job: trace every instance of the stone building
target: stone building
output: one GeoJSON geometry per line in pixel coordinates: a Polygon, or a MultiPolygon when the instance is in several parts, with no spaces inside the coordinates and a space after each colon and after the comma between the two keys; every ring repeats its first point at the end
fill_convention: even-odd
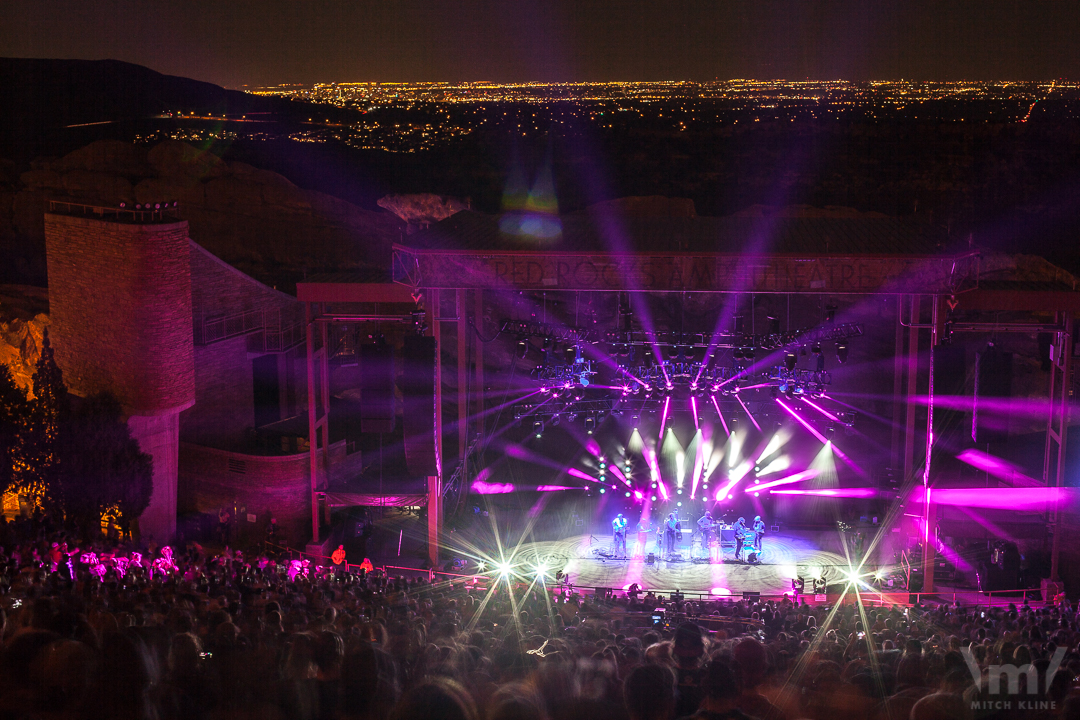
{"type": "MultiPolygon", "coordinates": [[[[140,212],[54,202],[45,218],[51,324],[57,361],[73,394],[84,396],[108,389],[121,400],[134,436],[154,459],[154,490],[150,505],[139,521],[140,532],[165,541],[177,535],[177,514],[212,516],[225,507],[236,517],[236,527],[245,537],[260,532],[272,515],[299,540],[307,534],[300,527],[310,516],[306,426],[290,437],[287,431],[260,435],[255,428],[266,428],[306,412],[306,384],[303,348],[303,306],[294,298],[264,285],[223,262],[189,238],[188,223],[164,211],[140,212]]],[[[329,452],[344,455],[344,440],[329,452]]]]}

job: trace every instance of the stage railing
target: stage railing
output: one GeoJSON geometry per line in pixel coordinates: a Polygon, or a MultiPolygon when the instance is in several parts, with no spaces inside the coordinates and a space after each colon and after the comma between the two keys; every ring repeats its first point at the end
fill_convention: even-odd
{"type": "MultiPolygon", "coordinates": [[[[895,592],[874,592],[860,591],[858,597],[862,604],[872,606],[914,605],[926,600],[944,601],[949,598],[954,605],[959,597],[967,607],[985,607],[1005,606],[1012,602],[1037,600],[1042,603],[1041,591],[1035,588],[988,591],[973,590],[966,592],[920,592],[912,593],[902,589],[895,592]],[[908,602],[899,602],[900,596],[907,596],[908,602]],[[978,602],[971,603],[972,598],[978,598],[978,602]]],[[[676,594],[684,600],[703,602],[751,600],[758,601],[779,601],[786,597],[795,601],[815,598],[813,594],[738,592],[725,595],[705,591],[699,592],[660,588],[641,589],[640,595],[650,593],[662,597],[666,603],[676,594]]],[[[373,567],[387,574],[391,571],[415,573],[430,578],[447,577],[452,584],[455,579],[465,581],[472,580],[474,585],[485,587],[492,578],[484,574],[457,573],[405,566],[385,565],[373,567]]],[[[587,596],[612,597],[626,595],[627,591],[617,588],[560,583],[553,583],[546,586],[549,591],[568,592],[587,596]]],[[[264,541],[263,548],[273,548],[288,554],[289,559],[306,558],[323,561],[320,565],[334,565],[332,558],[264,541]]],[[[360,572],[361,564],[346,563],[335,567],[343,568],[348,572],[360,572]]],[[[829,601],[835,601],[836,595],[827,595],[829,601]]],[[[528,586],[526,582],[517,583],[528,586]]]]}
{"type": "MultiPolygon", "coordinates": [[[[310,559],[323,562],[316,562],[317,565],[333,567],[354,573],[359,572],[362,568],[363,564],[350,563],[336,564],[331,557],[299,550],[286,546],[264,541],[262,545],[264,550],[273,549],[288,555],[288,560],[299,559],[310,559]]],[[[488,576],[481,574],[466,574],[403,566],[385,565],[381,566],[373,565],[372,567],[387,574],[389,570],[410,572],[433,579],[440,576],[454,579],[471,580],[476,584],[490,580],[488,576]]]]}

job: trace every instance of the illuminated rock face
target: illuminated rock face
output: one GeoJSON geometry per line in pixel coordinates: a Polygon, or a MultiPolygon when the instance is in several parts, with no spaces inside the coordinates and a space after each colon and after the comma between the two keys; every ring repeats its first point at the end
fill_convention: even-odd
{"type": "Polygon", "coordinates": [[[50,334],[69,391],[81,397],[108,390],[123,404],[130,428],[143,450],[154,457],[154,489],[150,504],[139,521],[140,532],[166,542],[175,535],[179,412],[195,402],[194,359],[189,241],[187,222],[141,223],[111,221],[49,213],[44,218],[50,289],[50,334]]]}
{"type": "Polygon", "coordinates": [[[8,366],[16,383],[25,390],[31,391],[31,379],[41,351],[43,332],[49,325],[47,289],[27,286],[1,286],[0,291],[0,363],[8,366]]]}
{"type": "Polygon", "coordinates": [[[468,209],[468,203],[456,199],[428,193],[414,194],[388,195],[377,200],[379,206],[393,213],[411,226],[426,226],[432,223],[440,221],[462,210],[468,209]]]}

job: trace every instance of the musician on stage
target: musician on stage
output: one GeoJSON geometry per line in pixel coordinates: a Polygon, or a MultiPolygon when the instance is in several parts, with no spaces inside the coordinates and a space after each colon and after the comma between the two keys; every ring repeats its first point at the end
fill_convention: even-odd
{"type": "Polygon", "coordinates": [[[760,515],[755,517],[753,525],[754,539],[753,541],[754,547],[760,553],[762,549],[762,539],[765,533],[766,526],[760,515]]]}
{"type": "Polygon", "coordinates": [[[714,521],[711,512],[707,511],[697,522],[700,531],[702,554],[707,557],[708,555],[710,543],[712,537],[714,521]]]}
{"type": "Polygon", "coordinates": [[[626,538],[628,521],[620,512],[612,522],[614,546],[614,554],[625,557],[627,553],[627,549],[626,538]]]}
{"type": "Polygon", "coordinates": [[[678,538],[681,533],[681,525],[675,513],[671,512],[665,522],[665,530],[666,552],[670,557],[674,552],[678,538]]]}
{"type": "Polygon", "coordinates": [[[744,540],[747,534],[748,530],[745,524],[745,520],[743,517],[739,517],[733,527],[735,542],[735,558],[738,562],[742,560],[741,556],[744,540]]]}

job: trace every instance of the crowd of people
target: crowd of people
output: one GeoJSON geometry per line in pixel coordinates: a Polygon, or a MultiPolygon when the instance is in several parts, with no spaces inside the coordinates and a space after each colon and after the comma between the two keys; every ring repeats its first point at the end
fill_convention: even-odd
{"type": "Polygon", "coordinates": [[[808,605],[800,599],[696,602],[646,593],[595,598],[523,581],[456,582],[291,565],[252,553],[210,552],[192,543],[166,555],[165,549],[104,542],[78,543],[41,523],[0,526],[0,719],[65,718],[391,720],[670,720],[674,718],[792,720],[998,717],[1079,718],[1080,696],[1073,693],[1080,667],[1080,622],[1075,605],[979,608],[944,604],[909,608],[808,605]],[[1011,681],[991,682],[989,666],[1034,666],[1011,681]]]}

